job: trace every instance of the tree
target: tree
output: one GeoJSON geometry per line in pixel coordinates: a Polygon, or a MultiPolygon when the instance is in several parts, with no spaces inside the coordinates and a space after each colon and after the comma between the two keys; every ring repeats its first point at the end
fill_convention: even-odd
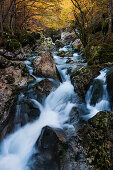
{"type": "Polygon", "coordinates": [[[108,0],[108,8],[109,20],[108,33],[109,36],[111,36],[112,30],[112,0],[108,0]]]}

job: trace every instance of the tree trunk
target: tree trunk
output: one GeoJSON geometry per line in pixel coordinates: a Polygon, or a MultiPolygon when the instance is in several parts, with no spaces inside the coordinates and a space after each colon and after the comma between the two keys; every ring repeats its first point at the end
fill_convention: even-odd
{"type": "Polygon", "coordinates": [[[108,6],[109,20],[109,24],[108,31],[108,35],[111,36],[112,30],[112,0],[108,0],[108,6]]]}

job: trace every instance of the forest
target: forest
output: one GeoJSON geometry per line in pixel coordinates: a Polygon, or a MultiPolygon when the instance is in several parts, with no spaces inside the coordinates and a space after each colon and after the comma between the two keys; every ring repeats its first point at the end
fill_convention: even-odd
{"type": "Polygon", "coordinates": [[[0,170],[91,170],[113,170],[113,1],[111,0],[0,0],[0,170]]]}

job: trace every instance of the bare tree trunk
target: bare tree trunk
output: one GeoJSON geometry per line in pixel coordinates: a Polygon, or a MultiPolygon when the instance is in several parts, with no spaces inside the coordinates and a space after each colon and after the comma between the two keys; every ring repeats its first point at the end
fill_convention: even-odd
{"type": "Polygon", "coordinates": [[[108,35],[111,36],[112,30],[112,0],[108,0],[108,6],[109,20],[109,24],[108,31],[108,35]]]}

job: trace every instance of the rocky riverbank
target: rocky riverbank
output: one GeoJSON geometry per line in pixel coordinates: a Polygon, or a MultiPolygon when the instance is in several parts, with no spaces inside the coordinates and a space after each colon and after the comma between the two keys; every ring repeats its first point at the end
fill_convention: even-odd
{"type": "MultiPolygon", "coordinates": [[[[29,75],[28,71],[24,62],[31,53],[33,51],[36,57],[30,65],[28,60],[27,62],[29,67],[34,67],[33,73],[36,77],[45,78],[38,83],[33,86],[33,90],[31,95],[36,95],[36,101],[38,95],[38,101],[43,102],[45,98],[49,95],[52,90],[53,92],[63,80],[63,78],[60,74],[57,68],[51,51],[57,50],[56,55],[60,56],[64,60],[64,64],[69,64],[69,68],[67,70],[71,75],[71,81],[74,87],[75,91],[82,101],[85,101],[85,96],[94,78],[99,75],[99,71],[105,68],[113,68],[113,62],[95,62],[91,66],[91,61],[87,61],[90,66],[85,67],[84,62],[80,57],[76,62],[73,55],[73,60],[70,58],[75,51],[80,52],[83,48],[80,41],[73,32],[63,32],[58,40],[54,39],[55,45],[52,41],[52,37],[45,37],[42,35],[30,48],[30,44],[29,44],[18,50],[19,52],[15,51],[11,52],[3,49],[0,50],[0,70],[1,74],[0,87],[0,102],[1,106],[0,121],[0,140],[4,138],[8,134],[14,130],[15,107],[17,102],[17,98],[21,91],[27,87],[28,87],[29,82],[33,82],[34,78],[29,75]],[[65,45],[69,45],[70,41],[72,45],[71,48],[66,49],[65,45]],[[52,81],[47,79],[52,77],[52,81]]],[[[109,169],[113,167],[112,163],[113,159],[113,126],[112,128],[113,120],[112,113],[107,111],[100,112],[95,116],[87,122],[83,120],[81,120],[79,110],[76,105],[72,110],[69,121],[73,125],[75,129],[73,130],[70,128],[64,128],[64,130],[51,128],[52,127],[47,126],[43,128],[40,136],[35,146],[39,148],[39,152],[33,155],[31,161],[33,161],[36,167],[30,167],[35,170],[38,166],[46,168],[46,166],[52,168],[69,170],[74,169],[79,170],[79,169],[83,170],[98,169],[102,170],[105,169],[109,169]]],[[[23,100],[22,108],[24,115],[29,109],[28,115],[30,119],[27,121],[32,121],[40,115],[39,110],[36,106],[36,102],[28,101],[27,96],[24,102],[23,100]]],[[[110,98],[111,108],[113,104],[112,87],[113,72],[112,69],[107,72],[107,87],[110,98]]],[[[83,109],[82,112],[86,112],[83,109]]],[[[62,66],[66,67],[67,65],[62,66]]]]}

